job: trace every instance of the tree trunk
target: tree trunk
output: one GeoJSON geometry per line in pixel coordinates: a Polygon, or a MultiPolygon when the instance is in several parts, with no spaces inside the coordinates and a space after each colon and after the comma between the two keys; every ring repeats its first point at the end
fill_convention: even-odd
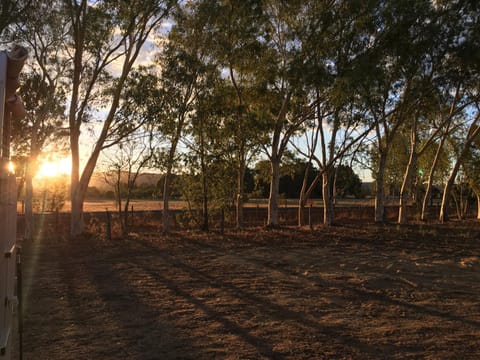
{"type": "Polygon", "coordinates": [[[332,192],[331,185],[332,174],[330,169],[325,169],[322,174],[322,193],[323,197],[324,215],[324,226],[332,226],[334,219],[334,211],[333,196],[332,192]]]}
{"type": "Polygon", "coordinates": [[[446,137],[444,135],[439,143],[429,174],[429,178],[428,176],[426,191],[422,202],[421,219],[422,221],[426,221],[426,215],[427,207],[430,201],[433,185],[434,176],[443,146],[446,137]]]}
{"type": "Polygon", "coordinates": [[[386,164],[386,153],[381,151],[380,155],[378,168],[376,176],[376,184],[375,207],[375,223],[383,223],[385,219],[385,214],[384,216],[385,211],[384,196],[384,176],[386,164]]]}
{"type": "Polygon", "coordinates": [[[477,194],[476,192],[477,204],[477,220],[480,220],[480,192],[478,192],[477,194]]]}
{"type": "Polygon", "coordinates": [[[162,230],[163,234],[167,234],[170,230],[170,217],[169,210],[170,190],[171,168],[170,163],[167,167],[167,171],[165,175],[163,187],[163,198],[162,221],[162,230]]]}
{"type": "Polygon", "coordinates": [[[455,164],[446,183],[444,188],[440,210],[439,219],[440,222],[444,222],[448,221],[448,210],[451,193],[452,188],[458,171],[460,166],[460,162],[458,158],[455,164]]]}
{"type": "Polygon", "coordinates": [[[301,192],[299,197],[298,212],[297,216],[298,218],[298,226],[301,227],[305,225],[305,221],[304,210],[306,203],[307,199],[305,193],[303,192],[301,192]]]}
{"type": "Polygon", "coordinates": [[[472,143],[477,137],[480,132],[480,126],[477,126],[477,124],[480,119],[480,112],[475,119],[471,124],[468,133],[468,135],[463,145],[463,149],[457,158],[444,189],[441,206],[440,210],[439,219],[442,222],[448,221],[448,204],[451,191],[457,174],[460,167],[461,163],[468,152],[472,143]]]}
{"type": "Polygon", "coordinates": [[[83,215],[83,199],[80,194],[72,189],[71,196],[71,226],[70,230],[73,237],[78,236],[82,234],[84,230],[83,215]]]}
{"type": "Polygon", "coordinates": [[[277,158],[271,158],[271,178],[269,199],[268,206],[268,212],[267,227],[279,227],[278,210],[279,183],[280,177],[280,160],[277,158]]]}
{"type": "Polygon", "coordinates": [[[201,230],[208,232],[209,230],[209,221],[208,216],[209,218],[208,209],[208,204],[207,183],[206,176],[204,173],[202,176],[202,185],[203,199],[202,203],[203,207],[202,215],[203,219],[202,223],[201,230]]]}
{"type": "Polygon", "coordinates": [[[202,221],[201,230],[207,232],[209,231],[208,196],[207,173],[207,166],[205,156],[206,147],[205,142],[203,130],[203,117],[200,123],[201,128],[200,129],[200,156],[201,168],[202,190],[202,221]]]}
{"type": "Polygon", "coordinates": [[[413,150],[410,156],[405,173],[400,193],[399,208],[398,220],[398,224],[406,224],[408,220],[407,207],[407,196],[409,192],[408,190],[410,186],[413,173],[416,166],[417,160],[417,156],[416,152],[412,149],[413,150]]]}
{"type": "Polygon", "coordinates": [[[299,196],[298,215],[298,226],[300,227],[304,226],[305,222],[304,213],[304,208],[306,204],[307,198],[307,193],[306,195],[308,183],[307,185],[310,170],[310,162],[309,162],[305,170],[303,179],[302,186],[299,196]]]}
{"type": "Polygon", "coordinates": [[[244,188],[245,168],[245,164],[243,160],[239,160],[239,163],[237,177],[237,188],[236,211],[236,225],[237,229],[241,229],[243,226],[243,218],[244,220],[243,212],[244,200],[243,202],[244,194],[244,188]]]}
{"type": "Polygon", "coordinates": [[[125,200],[123,217],[124,227],[123,225],[122,234],[123,236],[127,236],[128,235],[129,225],[129,210],[130,198],[130,194],[128,194],[126,199],[125,200]]]}
{"type": "Polygon", "coordinates": [[[70,198],[71,202],[70,236],[75,237],[83,233],[84,229],[83,218],[83,199],[80,190],[80,172],[79,165],[80,167],[79,150],[79,138],[80,132],[76,129],[72,129],[70,135],[70,142],[72,159],[71,182],[70,198]]]}

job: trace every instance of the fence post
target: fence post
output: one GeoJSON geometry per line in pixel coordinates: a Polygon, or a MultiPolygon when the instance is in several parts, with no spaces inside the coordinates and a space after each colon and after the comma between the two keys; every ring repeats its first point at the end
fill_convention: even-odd
{"type": "Polygon", "coordinates": [[[312,217],[311,212],[312,214],[312,208],[313,204],[311,203],[309,207],[308,215],[308,219],[309,225],[310,230],[313,230],[312,217]]]}
{"type": "MultiPolygon", "coordinates": [[[[134,209],[133,205],[131,205],[131,209],[130,224],[132,227],[134,224],[134,209]]],[[[128,224],[126,224],[127,226],[128,228],[128,224]]]]}
{"type": "Polygon", "coordinates": [[[110,240],[112,239],[111,222],[111,214],[108,210],[108,207],[106,210],[106,231],[107,239],[110,240]]]}

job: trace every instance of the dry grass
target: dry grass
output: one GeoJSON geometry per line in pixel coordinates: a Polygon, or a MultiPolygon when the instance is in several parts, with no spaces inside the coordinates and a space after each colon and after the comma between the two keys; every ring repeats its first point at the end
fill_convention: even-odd
{"type": "Polygon", "coordinates": [[[73,241],[50,238],[25,245],[25,359],[213,359],[397,359],[414,358],[437,359],[477,359],[480,355],[480,264],[478,259],[480,223],[469,222],[444,225],[386,226],[363,225],[320,228],[315,232],[289,228],[267,231],[257,228],[225,235],[183,231],[160,237],[154,223],[135,229],[128,238],[109,241],[87,237],[73,241]]]}

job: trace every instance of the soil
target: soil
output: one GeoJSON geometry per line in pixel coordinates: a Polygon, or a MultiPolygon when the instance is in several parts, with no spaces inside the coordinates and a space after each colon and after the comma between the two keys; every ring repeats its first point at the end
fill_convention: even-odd
{"type": "Polygon", "coordinates": [[[23,245],[23,304],[24,312],[23,359],[308,359],[479,359],[480,353],[480,222],[468,221],[429,225],[418,224],[399,227],[395,225],[342,225],[314,230],[289,228],[266,230],[259,228],[210,234],[183,231],[162,237],[154,225],[133,229],[128,238],[107,240],[92,235],[73,240],[50,235],[23,245]]]}

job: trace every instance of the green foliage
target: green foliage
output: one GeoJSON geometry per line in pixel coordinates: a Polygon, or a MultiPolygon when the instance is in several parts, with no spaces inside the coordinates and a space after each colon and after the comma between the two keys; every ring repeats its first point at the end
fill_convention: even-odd
{"type": "Polygon", "coordinates": [[[344,198],[348,196],[352,196],[359,199],[362,195],[362,183],[359,177],[353,170],[350,166],[344,165],[339,165],[335,170],[335,196],[340,198],[344,198]]]}

